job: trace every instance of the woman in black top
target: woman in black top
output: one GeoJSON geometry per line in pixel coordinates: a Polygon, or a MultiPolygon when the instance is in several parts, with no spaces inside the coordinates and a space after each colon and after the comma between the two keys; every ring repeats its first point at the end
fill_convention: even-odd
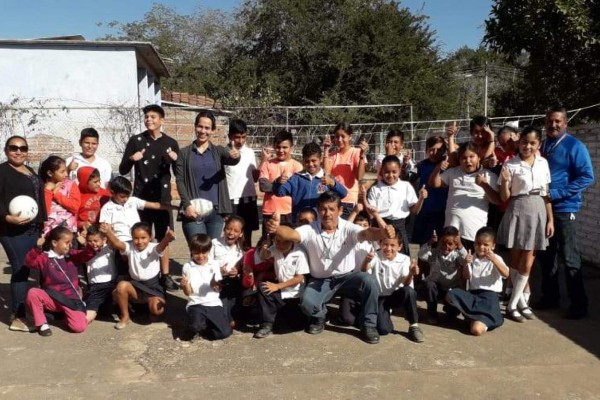
{"type": "Polygon", "coordinates": [[[28,150],[28,146],[25,138],[18,136],[12,136],[6,142],[4,152],[8,160],[0,165],[0,242],[6,254],[11,267],[11,279],[10,283],[11,295],[11,319],[9,329],[15,331],[29,331],[29,327],[26,321],[25,298],[26,298],[29,269],[24,266],[24,258],[27,252],[35,246],[40,233],[40,227],[46,217],[43,183],[31,168],[26,165],[28,150]],[[32,219],[21,216],[9,214],[9,205],[12,199],[20,195],[26,195],[36,200],[39,210],[37,216],[32,219]]]}

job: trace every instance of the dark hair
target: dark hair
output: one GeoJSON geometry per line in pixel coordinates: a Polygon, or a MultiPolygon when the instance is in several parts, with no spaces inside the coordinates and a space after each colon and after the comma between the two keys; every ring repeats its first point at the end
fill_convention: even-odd
{"type": "Polygon", "coordinates": [[[244,233],[245,221],[243,217],[233,214],[235,215],[229,215],[226,220],[224,224],[224,228],[228,226],[231,223],[236,222],[240,223],[242,229],[241,232],[242,233],[240,237],[237,241],[237,244],[244,252],[246,249],[244,238],[244,233]]]}
{"type": "Polygon", "coordinates": [[[206,234],[196,234],[191,237],[189,243],[189,249],[192,254],[202,253],[206,253],[210,251],[212,247],[212,241],[211,237],[206,234]]]}
{"type": "Polygon", "coordinates": [[[319,158],[322,156],[322,152],[321,148],[317,143],[311,142],[303,146],[302,151],[302,155],[303,159],[313,156],[318,156],[319,158]]]}
{"type": "Polygon", "coordinates": [[[142,110],[144,115],[145,115],[150,112],[154,112],[157,113],[163,118],[165,117],[165,113],[164,109],[160,106],[156,104],[146,105],[142,110]]]}
{"type": "Polygon", "coordinates": [[[88,178],[88,182],[92,179],[99,178],[101,177],[100,173],[98,169],[93,169],[93,170],[90,174],[88,178]]]}
{"type": "Polygon", "coordinates": [[[89,127],[90,128],[85,128],[81,130],[79,143],[81,144],[82,141],[86,138],[95,138],[99,140],[99,134],[95,128],[89,127]]]}
{"type": "Polygon", "coordinates": [[[496,235],[496,233],[494,229],[490,227],[482,227],[476,232],[475,239],[479,238],[488,237],[493,241],[495,241],[496,235]]]}
{"type": "Polygon", "coordinates": [[[525,137],[526,136],[531,133],[534,133],[539,142],[540,141],[542,140],[542,132],[539,128],[532,126],[526,126],[521,133],[521,138],[525,137]]]}
{"type": "Polygon", "coordinates": [[[44,243],[43,248],[45,251],[49,251],[52,247],[52,241],[55,241],[60,239],[64,236],[68,234],[72,235],[73,233],[67,228],[63,226],[58,226],[53,229],[46,235],[46,239],[44,243]]]}
{"type": "Polygon", "coordinates": [[[400,167],[401,165],[401,163],[398,157],[394,155],[386,155],[381,162],[381,167],[383,168],[384,165],[392,163],[397,163],[400,167]]]}
{"type": "Polygon", "coordinates": [[[487,125],[491,130],[492,128],[492,122],[488,117],[482,116],[475,116],[470,122],[469,126],[471,131],[473,130],[475,126],[485,126],[487,125]]]}
{"type": "Polygon", "coordinates": [[[311,206],[306,206],[299,211],[297,215],[299,215],[305,213],[311,213],[316,220],[318,217],[317,213],[314,208],[310,207],[311,206]]]}
{"type": "Polygon", "coordinates": [[[452,226],[447,226],[443,228],[439,235],[439,238],[441,238],[445,236],[450,236],[454,237],[459,236],[459,231],[456,227],[452,226]]]}
{"type": "Polygon", "coordinates": [[[442,143],[444,149],[446,148],[446,144],[445,139],[441,136],[431,136],[433,137],[429,137],[426,141],[426,148],[430,148],[439,143],[442,143]]]}
{"type": "Polygon", "coordinates": [[[54,172],[59,169],[62,164],[66,164],[65,160],[60,157],[55,155],[51,155],[42,162],[39,168],[39,172],[38,173],[39,177],[44,181],[42,182],[47,182],[50,178],[48,173],[54,172]]]}
{"type": "Polygon", "coordinates": [[[502,126],[497,132],[497,137],[506,132],[514,133],[518,133],[518,132],[514,127],[507,125],[502,126]]]}
{"type": "Polygon", "coordinates": [[[98,235],[104,238],[106,235],[104,232],[100,231],[97,225],[90,225],[87,229],[87,236],[94,235],[98,235]]]}
{"type": "Polygon", "coordinates": [[[552,106],[554,107],[550,107],[546,112],[546,117],[548,117],[552,114],[555,113],[559,113],[563,114],[565,121],[567,121],[567,112],[566,108],[559,106],[552,106]]]}
{"type": "Polygon", "coordinates": [[[359,222],[365,221],[370,222],[370,220],[369,215],[364,211],[362,211],[358,213],[354,219],[354,223],[359,222]]]}
{"type": "MultiPolygon", "coordinates": [[[[395,233],[393,239],[397,240],[400,246],[404,245],[403,244],[403,236],[400,230],[395,230],[395,233]]],[[[387,239],[387,237],[383,238],[386,239],[387,239]]]]}
{"type": "Polygon", "coordinates": [[[216,130],[216,119],[214,115],[211,111],[202,111],[197,114],[197,115],[194,122],[194,126],[197,126],[201,118],[206,118],[210,119],[211,123],[211,129],[212,131],[216,130]]]}
{"type": "Polygon", "coordinates": [[[390,139],[394,137],[398,137],[403,144],[404,142],[404,132],[399,130],[400,129],[391,129],[387,134],[385,140],[387,143],[388,139],[390,139]]]}
{"type": "Polygon", "coordinates": [[[152,236],[152,230],[150,224],[144,221],[143,221],[135,223],[131,228],[131,232],[130,230],[132,237],[136,230],[142,230],[147,232],[149,236],[152,236]]]}
{"type": "Polygon", "coordinates": [[[478,147],[475,143],[471,142],[466,142],[459,145],[457,152],[459,159],[466,151],[470,151],[473,152],[479,156],[478,153],[478,147]]]}
{"type": "Polygon", "coordinates": [[[247,133],[248,129],[246,124],[243,120],[239,119],[233,119],[229,121],[229,132],[228,134],[231,139],[231,136],[240,133],[247,133]]]}
{"type": "Polygon", "coordinates": [[[13,135],[6,140],[4,149],[7,150],[8,148],[8,146],[12,140],[20,139],[20,140],[24,141],[26,145],[28,145],[27,141],[23,136],[17,135],[13,135]]]}
{"type": "Polygon", "coordinates": [[[282,130],[275,134],[274,138],[273,139],[273,143],[275,146],[285,141],[289,141],[291,146],[293,146],[293,136],[291,132],[284,130],[282,130]]]}
{"type": "Polygon", "coordinates": [[[345,131],[348,135],[352,136],[353,132],[353,130],[350,124],[346,122],[340,122],[335,126],[333,130],[333,134],[339,130],[341,130],[345,131]]]}
{"type": "Polygon", "coordinates": [[[337,192],[333,191],[326,191],[321,194],[318,198],[317,202],[317,206],[321,206],[322,204],[335,202],[337,206],[337,207],[341,207],[341,199],[337,192]]]}
{"type": "Polygon", "coordinates": [[[122,176],[118,176],[114,178],[109,182],[109,187],[111,191],[115,194],[124,194],[130,196],[133,190],[131,182],[126,178],[122,176]]]}

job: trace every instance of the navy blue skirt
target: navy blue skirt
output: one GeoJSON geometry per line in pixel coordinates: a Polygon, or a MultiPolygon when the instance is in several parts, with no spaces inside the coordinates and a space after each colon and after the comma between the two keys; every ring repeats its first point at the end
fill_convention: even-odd
{"type": "Polygon", "coordinates": [[[457,308],[463,315],[467,319],[479,321],[486,325],[488,330],[492,330],[502,325],[504,321],[500,308],[498,293],[487,290],[478,290],[466,291],[462,289],[454,289],[449,291],[447,297],[451,305],[457,308]]]}

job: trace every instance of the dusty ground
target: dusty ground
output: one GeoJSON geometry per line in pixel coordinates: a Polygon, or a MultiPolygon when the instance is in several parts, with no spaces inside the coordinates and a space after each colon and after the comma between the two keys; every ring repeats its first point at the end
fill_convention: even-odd
{"type": "MultiPolygon", "coordinates": [[[[540,320],[519,324],[508,321],[499,329],[480,338],[468,337],[461,323],[436,326],[421,324],[427,340],[421,344],[412,343],[406,338],[407,322],[397,315],[394,320],[398,332],[386,337],[377,345],[368,345],[359,340],[354,329],[331,326],[321,335],[311,336],[302,332],[279,334],[263,340],[253,340],[251,330],[239,331],[225,341],[213,342],[198,340],[191,343],[174,339],[183,322],[184,298],[180,291],[168,295],[168,317],[165,322],[150,324],[142,317],[122,331],[116,331],[110,321],[95,321],[84,334],[72,334],[65,331],[61,322],[55,322],[53,337],[45,338],[32,334],[9,332],[7,326],[8,268],[0,277],[0,359],[0,397],[8,399],[49,398],[110,398],[155,399],[174,398],[249,399],[260,398],[273,399],[438,398],[489,398],[581,399],[600,398],[600,314],[599,309],[600,271],[589,267],[586,271],[586,283],[592,298],[592,309],[589,319],[571,322],[561,319],[558,312],[539,313],[540,320]]],[[[174,271],[177,275],[188,254],[181,239],[173,245],[174,271]]],[[[0,265],[6,265],[4,253],[0,251],[0,265]]]]}

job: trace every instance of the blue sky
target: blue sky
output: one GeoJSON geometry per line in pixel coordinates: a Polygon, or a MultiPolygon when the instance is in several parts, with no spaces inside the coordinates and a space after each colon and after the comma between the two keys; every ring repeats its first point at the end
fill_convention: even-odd
{"type": "MultiPolygon", "coordinates": [[[[2,22],[0,26],[0,39],[20,39],[81,34],[89,40],[111,33],[106,26],[96,26],[100,22],[104,23],[116,20],[122,22],[141,20],[143,16],[152,6],[153,1],[133,0],[0,0],[2,11],[2,22]]],[[[402,0],[402,5],[409,8],[414,13],[421,13],[429,16],[430,27],[437,32],[438,43],[444,52],[449,52],[464,46],[475,47],[480,43],[484,33],[484,21],[488,16],[491,6],[492,0],[402,0]]],[[[230,10],[240,5],[240,0],[163,0],[158,2],[172,7],[180,13],[190,13],[197,7],[230,10]]]]}

